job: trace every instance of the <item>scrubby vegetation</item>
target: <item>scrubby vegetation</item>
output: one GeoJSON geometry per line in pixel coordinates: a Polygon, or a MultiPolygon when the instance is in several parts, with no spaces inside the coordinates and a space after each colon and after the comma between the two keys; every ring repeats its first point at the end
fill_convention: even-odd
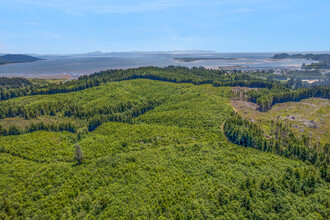
{"type": "Polygon", "coordinates": [[[323,146],[311,146],[310,142],[308,137],[304,136],[300,139],[296,137],[292,131],[288,128],[287,124],[280,123],[272,121],[271,124],[274,136],[275,137],[267,139],[263,130],[258,125],[243,118],[236,113],[233,113],[231,118],[226,121],[224,125],[224,131],[229,140],[236,144],[242,145],[242,146],[255,148],[263,151],[270,152],[290,158],[296,158],[303,161],[307,161],[319,168],[322,177],[328,182],[330,182],[330,171],[329,167],[330,161],[330,156],[329,154],[330,146],[329,142],[323,146]]]}
{"type": "Polygon", "coordinates": [[[302,139],[286,130],[285,125],[274,122],[274,137],[265,137],[264,132],[258,125],[243,119],[235,113],[230,104],[230,98],[235,96],[229,86],[242,86],[258,88],[239,94],[247,99],[267,94],[266,90],[273,91],[284,87],[286,92],[298,92],[275,79],[265,79],[256,74],[249,75],[238,72],[228,74],[222,71],[199,68],[190,69],[179,67],[156,68],[148,67],[128,70],[109,70],[60,84],[25,84],[18,88],[8,86],[2,91],[4,97],[0,104],[0,219],[7,219],[128,219],[146,218],[193,219],[300,219],[326,219],[330,218],[329,205],[329,145],[310,147],[307,139],[302,139]]]}

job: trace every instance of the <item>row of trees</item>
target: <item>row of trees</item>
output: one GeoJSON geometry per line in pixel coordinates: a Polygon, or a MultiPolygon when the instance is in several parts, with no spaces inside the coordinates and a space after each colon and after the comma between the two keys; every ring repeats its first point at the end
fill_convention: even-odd
{"type": "Polygon", "coordinates": [[[145,101],[141,103],[139,102],[130,101],[116,105],[103,105],[93,108],[86,108],[79,104],[72,102],[69,100],[61,100],[44,103],[40,103],[33,106],[20,105],[16,105],[11,103],[6,103],[0,104],[0,119],[16,117],[22,117],[26,119],[35,118],[39,116],[46,116],[44,115],[54,116],[58,113],[60,113],[65,117],[74,117],[80,119],[88,119],[92,118],[97,115],[113,115],[116,113],[128,112],[133,117],[143,114],[145,110],[150,108],[150,106],[155,107],[161,102],[156,99],[150,99],[152,100],[145,101]]]}
{"type": "MultiPolygon", "coordinates": [[[[86,109],[81,106],[71,102],[59,102],[61,101],[39,104],[33,107],[19,106],[1,106],[0,109],[0,117],[1,119],[9,117],[23,117],[27,119],[45,115],[53,116],[59,113],[66,117],[72,117],[84,120],[88,120],[88,125],[87,127],[89,131],[93,131],[104,122],[109,122],[113,121],[120,122],[132,123],[134,118],[145,113],[146,112],[153,109],[161,103],[155,99],[150,100],[139,103],[130,102],[124,103],[118,106],[108,106],[96,108],[90,108],[86,109]]],[[[32,125],[22,130],[16,126],[12,126],[7,130],[1,127],[0,135],[17,135],[22,133],[31,132],[38,130],[55,131],[67,131],[74,132],[78,129],[72,124],[68,123],[58,125],[50,124],[46,124],[42,123],[32,125]]]]}
{"type": "Polygon", "coordinates": [[[92,131],[94,130],[103,123],[107,122],[111,122],[113,121],[118,122],[133,123],[133,118],[143,114],[146,112],[151,110],[158,106],[159,104],[161,104],[154,100],[152,100],[142,105],[128,110],[124,112],[116,113],[105,115],[98,115],[94,117],[89,121],[88,126],[88,131],[92,131]]]}
{"type": "Polygon", "coordinates": [[[62,101],[58,101],[46,103],[41,103],[34,106],[17,105],[12,103],[1,103],[0,106],[0,119],[8,118],[13,117],[22,117],[26,119],[34,118],[45,115],[55,116],[57,112],[60,112],[64,110],[74,104],[70,102],[65,100],[60,100],[62,101]]]}
{"type": "Polygon", "coordinates": [[[330,181],[330,175],[329,171],[330,157],[329,153],[330,147],[330,143],[328,143],[324,146],[312,146],[307,137],[303,136],[301,139],[297,138],[287,126],[280,123],[272,123],[275,138],[266,138],[262,129],[254,123],[244,119],[236,113],[232,113],[231,117],[224,123],[224,132],[229,141],[242,146],[249,147],[287,157],[299,159],[313,164],[320,169],[321,175],[324,178],[328,181],[330,181]]]}
{"type": "Polygon", "coordinates": [[[28,133],[40,130],[49,131],[68,131],[74,133],[77,131],[77,127],[72,123],[68,122],[67,123],[53,124],[46,124],[42,122],[39,123],[30,125],[25,128],[21,128],[15,125],[10,126],[8,129],[4,128],[1,124],[0,127],[0,136],[14,135],[18,135],[26,133],[28,133]]]}
{"type": "Polygon", "coordinates": [[[266,88],[270,89],[274,86],[274,82],[272,81],[259,80],[255,79],[256,80],[245,80],[247,81],[242,80],[238,80],[226,82],[223,82],[217,81],[213,83],[213,86],[218,87],[222,86],[241,87],[261,88],[266,88]]]}
{"type": "Polygon", "coordinates": [[[277,103],[281,103],[291,101],[299,101],[306,98],[315,97],[330,98],[330,88],[326,86],[317,86],[319,87],[304,88],[300,88],[295,90],[291,90],[286,88],[280,87],[274,87],[269,90],[265,89],[255,90],[251,90],[248,92],[249,100],[258,104],[261,111],[266,111],[270,109],[270,108],[277,103]]]}
{"type": "Polygon", "coordinates": [[[43,95],[48,94],[65,93],[83,90],[90,87],[99,86],[100,82],[96,79],[87,81],[82,81],[76,80],[70,81],[64,84],[59,84],[37,85],[33,85],[21,87],[14,89],[6,89],[0,90],[0,100],[7,100],[13,98],[31,95],[43,95]]]}
{"type": "Polygon", "coordinates": [[[4,77],[0,77],[0,91],[5,91],[3,90],[7,89],[17,88],[30,86],[33,84],[30,81],[24,78],[15,77],[13,78],[4,77]]]}

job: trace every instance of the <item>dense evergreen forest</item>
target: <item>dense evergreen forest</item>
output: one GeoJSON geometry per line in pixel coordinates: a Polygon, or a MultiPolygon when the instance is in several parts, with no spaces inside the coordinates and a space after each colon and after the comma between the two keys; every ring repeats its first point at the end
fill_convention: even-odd
{"type": "Polygon", "coordinates": [[[289,89],[282,85],[278,84],[270,89],[251,90],[248,93],[249,100],[258,104],[261,111],[266,111],[270,109],[274,104],[279,103],[291,101],[300,101],[300,100],[312,97],[320,97],[330,99],[330,90],[329,86],[320,86],[308,88],[299,88],[295,90],[289,89]]]}
{"type": "MultiPolygon", "coordinates": [[[[84,89],[101,85],[102,83],[118,81],[134,79],[148,79],[179,83],[191,83],[196,85],[205,84],[212,84],[216,87],[225,86],[236,86],[256,88],[267,88],[259,91],[255,91],[249,95],[251,101],[255,102],[260,106],[260,110],[266,111],[273,105],[277,103],[289,101],[298,101],[305,98],[314,97],[322,97],[329,98],[329,87],[315,86],[311,88],[302,88],[301,80],[296,80],[292,79],[285,84],[281,83],[269,74],[267,80],[260,73],[254,74],[246,74],[239,71],[229,74],[223,70],[210,70],[202,67],[190,69],[186,67],[174,66],[170,66],[165,68],[149,67],[144,67],[135,69],[121,70],[112,70],[104,71],[90,75],[82,76],[77,80],[70,81],[63,84],[32,85],[24,84],[20,88],[8,89],[1,87],[0,94],[0,99],[3,100],[30,95],[37,95],[63,93],[84,90],[84,89]],[[298,90],[292,90],[293,87],[298,90]]],[[[21,79],[17,78],[12,80],[20,81],[21,79]]]]}
{"type": "Polygon", "coordinates": [[[81,76],[78,80],[74,80],[61,84],[40,85],[26,86],[16,89],[1,90],[0,99],[3,100],[30,95],[38,95],[49,94],[64,93],[83,90],[87,88],[98,86],[102,83],[126,80],[135,79],[148,79],[179,83],[192,83],[196,85],[205,84],[214,84],[214,86],[237,86],[260,87],[265,87],[270,88],[272,85],[272,81],[263,80],[240,72],[229,74],[222,70],[209,70],[202,67],[189,69],[189,68],[177,66],[170,66],[165,68],[149,67],[144,67],[135,69],[121,70],[112,70],[104,71],[90,75],[81,76]]]}
{"type": "Polygon", "coordinates": [[[24,78],[17,78],[19,77],[12,78],[4,77],[0,77],[0,87],[1,91],[7,90],[10,89],[16,89],[32,85],[31,81],[28,80],[24,78]]]}
{"type": "Polygon", "coordinates": [[[122,70],[108,70],[63,83],[42,83],[19,78],[0,78],[0,196],[0,219],[157,219],[330,219],[330,177],[329,164],[330,144],[315,144],[309,136],[297,137],[290,129],[291,125],[275,120],[271,122],[271,136],[266,136],[263,128],[235,113],[230,103],[230,98],[237,98],[258,103],[260,111],[266,111],[279,102],[296,101],[311,97],[329,98],[329,86],[304,87],[299,80],[279,80],[274,73],[243,73],[239,71],[209,70],[201,67],[191,68],[171,66],[164,68],[150,67],[122,70]],[[241,88],[233,91],[232,87],[241,88]]]}

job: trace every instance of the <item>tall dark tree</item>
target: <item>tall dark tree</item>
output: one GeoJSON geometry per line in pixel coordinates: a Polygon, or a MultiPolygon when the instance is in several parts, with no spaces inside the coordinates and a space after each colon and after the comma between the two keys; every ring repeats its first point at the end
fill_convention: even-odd
{"type": "Polygon", "coordinates": [[[83,163],[84,159],[84,156],[81,148],[79,144],[77,143],[76,142],[75,147],[74,160],[79,164],[83,163]]]}

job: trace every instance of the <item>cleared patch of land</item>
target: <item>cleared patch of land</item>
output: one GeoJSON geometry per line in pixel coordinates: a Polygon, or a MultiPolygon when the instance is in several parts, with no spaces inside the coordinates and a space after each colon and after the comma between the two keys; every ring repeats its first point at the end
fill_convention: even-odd
{"type": "Polygon", "coordinates": [[[272,109],[266,112],[261,112],[257,110],[258,106],[254,103],[246,101],[232,100],[231,103],[232,107],[243,117],[259,124],[268,135],[272,135],[271,127],[270,125],[272,120],[275,122],[279,121],[280,122],[287,123],[295,134],[308,136],[312,137],[316,141],[323,143],[330,141],[329,125],[330,123],[330,100],[319,98],[302,99],[300,102],[294,102],[280,103],[273,106],[272,109]]]}

